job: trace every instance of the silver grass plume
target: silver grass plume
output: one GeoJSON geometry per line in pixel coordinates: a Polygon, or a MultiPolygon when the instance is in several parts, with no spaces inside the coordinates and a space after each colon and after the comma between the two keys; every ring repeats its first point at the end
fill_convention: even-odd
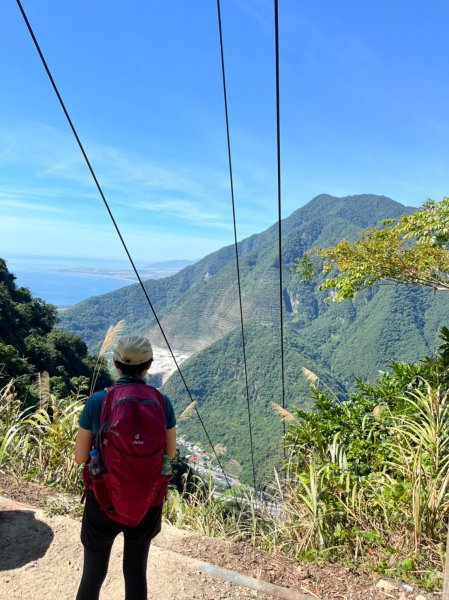
{"type": "Polygon", "coordinates": [[[38,385],[39,395],[39,404],[40,408],[45,407],[49,403],[50,397],[50,379],[49,374],[46,370],[41,373],[37,373],[36,380],[38,385]]]}
{"type": "Polygon", "coordinates": [[[272,401],[270,404],[274,412],[280,416],[282,420],[287,421],[291,421],[295,420],[295,419],[294,415],[284,408],[278,404],[272,401]]]}
{"type": "Polygon", "coordinates": [[[307,380],[314,384],[318,382],[319,382],[319,377],[314,373],[310,370],[305,367],[302,367],[301,369],[304,376],[307,380]]]}
{"type": "Polygon", "coordinates": [[[110,325],[107,331],[98,355],[96,361],[96,363],[94,368],[92,382],[90,388],[90,394],[92,394],[95,388],[99,372],[99,363],[100,359],[107,351],[111,346],[117,340],[118,336],[123,329],[125,324],[125,320],[121,320],[115,325],[110,325]]]}
{"type": "Polygon", "coordinates": [[[178,418],[178,422],[188,420],[194,411],[198,402],[194,401],[193,400],[181,414],[178,418]]]}
{"type": "Polygon", "coordinates": [[[113,343],[115,343],[119,335],[123,329],[125,324],[125,320],[121,320],[115,325],[110,325],[107,331],[101,347],[98,356],[98,358],[104,355],[113,343]]]}

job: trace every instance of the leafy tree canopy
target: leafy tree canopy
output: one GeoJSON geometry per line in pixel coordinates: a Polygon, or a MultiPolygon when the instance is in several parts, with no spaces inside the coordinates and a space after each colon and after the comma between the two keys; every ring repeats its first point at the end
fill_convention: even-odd
{"type": "Polygon", "coordinates": [[[422,285],[440,291],[449,291],[449,197],[439,202],[428,200],[414,213],[400,216],[396,221],[392,219],[380,222],[383,227],[365,229],[358,240],[352,241],[345,239],[328,248],[316,247],[306,253],[295,262],[292,270],[306,280],[321,272],[325,278],[319,289],[333,289],[329,299],[338,302],[347,298],[353,298],[358,291],[377,282],[422,285]],[[322,258],[318,266],[312,256],[322,258]]]}
{"type": "MultiPolygon", "coordinates": [[[[15,276],[9,272],[5,261],[0,258],[0,388],[11,379],[15,379],[17,388],[26,402],[32,400],[33,392],[29,376],[45,371],[49,374],[52,391],[62,397],[74,390],[88,391],[89,383],[95,364],[95,359],[89,356],[86,344],[76,335],[62,331],[54,327],[57,321],[57,312],[56,307],[38,298],[34,298],[27,288],[17,287],[15,283],[15,276]]],[[[112,382],[105,364],[101,363],[97,367],[99,371],[97,378],[97,384],[104,387],[112,382]]]]}

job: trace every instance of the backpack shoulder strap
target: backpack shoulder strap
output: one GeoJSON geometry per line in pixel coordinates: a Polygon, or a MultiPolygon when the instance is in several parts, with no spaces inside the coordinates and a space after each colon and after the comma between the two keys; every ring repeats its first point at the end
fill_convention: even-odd
{"type": "Polygon", "coordinates": [[[151,389],[154,393],[162,408],[164,416],[164,422],[166,422],[166,404],[164,395],[156,388],[154,386],[148,385],[147,384],[147,388],[151,388],[151,389]]]}
{"type": "Polygon", "coordinates": [[[101,440],[101,435],[103,431],[109,420],[110,413],[111,409],[111,404],[110,400],[112,393],[119,385],[115,384],[105,389],[105,394],[102,400],[100,415],[99,429],[98,434],[95,441],[99,444],[101,440]]]}

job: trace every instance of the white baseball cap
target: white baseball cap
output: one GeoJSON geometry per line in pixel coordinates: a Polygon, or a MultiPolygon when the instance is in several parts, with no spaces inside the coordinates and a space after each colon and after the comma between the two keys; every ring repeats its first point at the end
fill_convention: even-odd
{"type": "Polygon", "coordinates": [[[147,362],[153,358],[153,350],[150,342],[146,337],[135,335],[131,335],[120,338],[113,353],[113,360],[128,365],[139,365],[147,362]]]}

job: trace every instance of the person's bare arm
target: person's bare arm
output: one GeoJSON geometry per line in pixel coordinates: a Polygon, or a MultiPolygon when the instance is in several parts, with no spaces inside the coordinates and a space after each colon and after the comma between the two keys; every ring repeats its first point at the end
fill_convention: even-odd
{"type": "Polygon", "coordinates": [[[91,430],[87,430],[80,427],[77,433],[75,443],[75,463],[80,464],[86,463],[89,457],[89,453],[92,447],[93,435],[91,430]]]}
{"type": "Polygon", "coordinates": [[[166,431],[166,435],[167,455],[169,456],[170,460],[174,460],[176,453],[176,427],[172,427],[174,428],[168,429],[166,431]]]}

